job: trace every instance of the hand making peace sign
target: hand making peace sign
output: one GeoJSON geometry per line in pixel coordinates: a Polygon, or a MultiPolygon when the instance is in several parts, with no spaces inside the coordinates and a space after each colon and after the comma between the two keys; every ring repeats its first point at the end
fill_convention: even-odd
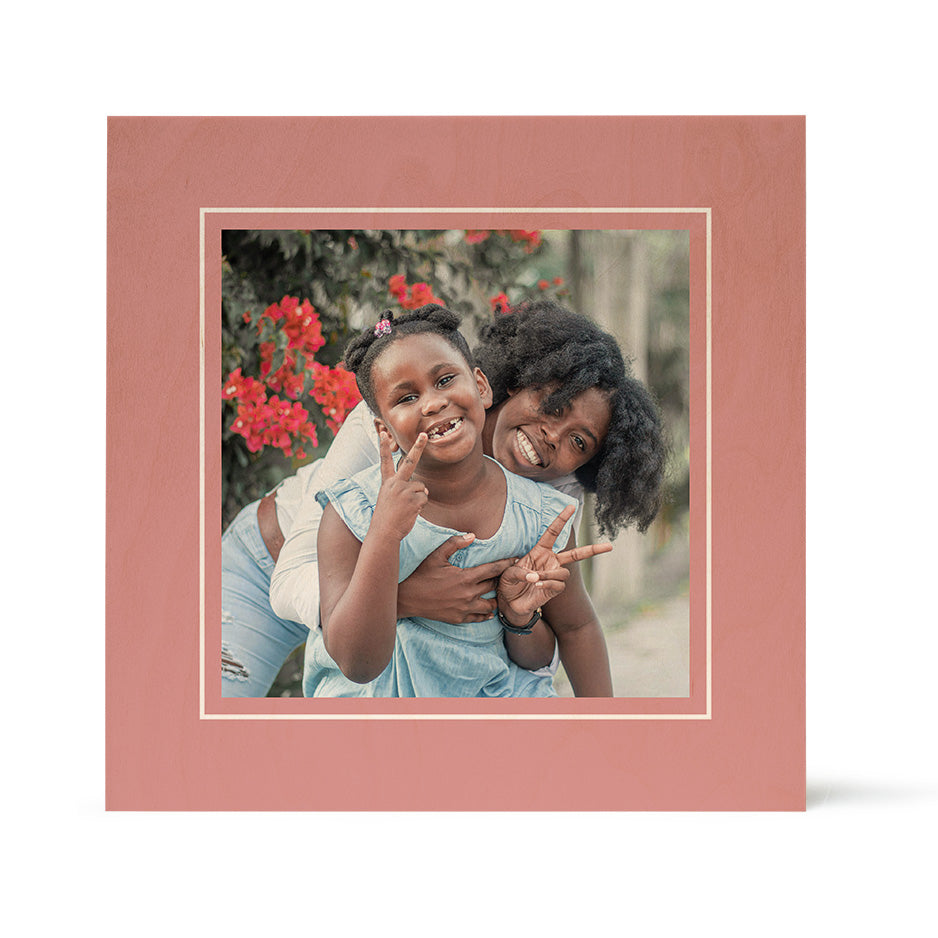
{"type": "Polygon", "coordinates": [[[551,550],[566,522],[575,512],[575,506],[571,505],[563,509],[550,525],[532,550],[503,572],[499,580],[498,593],[499,609],[512,621],[518,620],[520,625],[529,620],[536,609],[563,591],[570,572],[566,565],[612,550],[612,544],[583,545],[557,553],[551,550]]]}
{"type": "Polygon", "coordinates": [[[411,478],[428,440],[427,433],[420,433],[411,449],[400,461],[396,469],[392,457],[391,438],[384,429],[379,434],[380,463],[382,482],[375,509],[373,520],[386,527],[388,534],[402,540],[411,530],[421,509],[428,502],[428,490],[424,484],[411,478]]]}

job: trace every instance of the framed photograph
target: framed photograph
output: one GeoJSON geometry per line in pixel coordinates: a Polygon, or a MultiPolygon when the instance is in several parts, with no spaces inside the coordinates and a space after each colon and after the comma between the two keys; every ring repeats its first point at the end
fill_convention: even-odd
{"type": "MultiPolygon", "coordinates": [[[[804,593],[805,399],[805,125],[802,117],[460,118],[112,118],[108,135],[107,808],[119,810],[803,810],[805,803],[804,593]],[[572,307],[611,334],[661,407],[670,456],[664,504],[645,533],[618,531],[612,552],[583,562],[583,575],[602,622],[611,665],[614,697],[575,696],[561,663],[551,698],[302,697],[302,635],[272,663],[270,675],[243,697],[254,668],[230,651],[224,633],[222,531],[281,480],[311,472],[357,401],[340,360],[345,338],[376,320],[384,305],[406,309],[431,298],[464,314],[464,331],[474,343],[488,320],[542,299],[572,307]],[[298,418],[291,424],[260,423],[244,382],[298,418]],[[296,354],[298,329],[308,329],[303,359],[296,354]]],[[[586,498],[577,542],[598,539],[596,498],[586,498]]]]}

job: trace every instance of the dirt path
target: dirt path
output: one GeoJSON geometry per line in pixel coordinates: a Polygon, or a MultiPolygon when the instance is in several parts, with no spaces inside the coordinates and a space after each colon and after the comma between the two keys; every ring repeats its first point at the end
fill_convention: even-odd
{"type": "MultiPolygon", "coordinates": [[[[612,672],[615,696],[628,697],[688,696],[689,691],[689,609],[688,596],[683,594],[648,605],[618,622],[606,618],[605,630],[612,672]]],[[[561,669],[553,682],[559,696],[573,696],[568,679],[561,669]]]]}

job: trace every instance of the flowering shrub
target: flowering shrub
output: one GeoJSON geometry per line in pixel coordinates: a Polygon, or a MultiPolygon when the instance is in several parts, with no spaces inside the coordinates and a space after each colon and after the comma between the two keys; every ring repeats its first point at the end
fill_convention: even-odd
{"type": "MultiPolygon", "coordinates": [[[[277,303],[271,304],[259,315],[256,327],[259,342],[260,380],[243,376],[241,366],[230,373],[223,386],[223,398],[234,403],[237,409],[229,430],[245,439],[249,453],[258,453],[266,446],[276,447],[287,457],[306,458],[305,443],[318,447],[317,431],[308,411],[299,401],[311,379],[311,386],[308,392],[322,409],[326,424],[333,433],[337,432],[347,414],[361,398],[352,375],[339,366],[331,367],[315,361],[312,357],[324,346],[320,317],[308,299],[285,296],[277,303]],[[276,395],[267,397],[269,391],[282,393],[293,402],[283,401],[276,395]]],[[[251,314],[246,310],[241,319],[246,324],[251,324],[251,314]]]]}

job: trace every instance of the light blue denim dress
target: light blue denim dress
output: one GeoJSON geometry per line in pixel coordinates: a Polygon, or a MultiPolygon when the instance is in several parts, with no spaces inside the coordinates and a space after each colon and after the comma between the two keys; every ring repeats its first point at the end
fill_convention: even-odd
{"type": "MultiPolygon", "coordinates": [[[[325,649],[321,628],[312,631],[307,642],[303,688],[306,697],[556,697],[550,676],[527,671],[509,660],[504,644],[502,627],[497,617],[481,622],[455,625],[425,618],[410,617],[398,620],[394,651],[388,667],[375,680],[361,685],[348,680],[325,649]]],[[[489,539],[478,539],[449,558],[455,566],[463,568],[510,557],[519,557],[531,550],[560,511],[576,501],[544,483],[534,482],[504,470],[507,482],[506,509],[500,529],[489,539]]],[[[380,466],[375,466],[316,495],[323,507],[330,502],[356,538],[363,541],[368,529],[381,483],[380,466]]],[[[432,523],[418,515],[414,528],[401,543],[399,582],[407,578],[429,554],[458,532],[432,523]]],[[[564,550],[570,536],[571,522],[567,522],[553,549],[564,550]]]]}

